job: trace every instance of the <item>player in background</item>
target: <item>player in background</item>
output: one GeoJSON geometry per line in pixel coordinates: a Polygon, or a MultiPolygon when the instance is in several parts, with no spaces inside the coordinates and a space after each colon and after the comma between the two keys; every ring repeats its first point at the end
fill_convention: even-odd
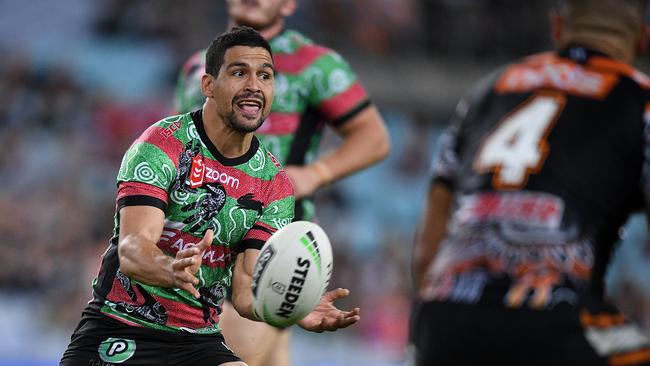
{"type": "MultiPolygon", "coordinates": [[[[233,286],[233,305],[241,316],[254,320],[251,285],[253,268],[261,247],[272,234],[293,217],[294,202],[292,185],[278,162],[253,134],[269,113],[274,91],[274,68],[270,46],[259,33],[249,27],[237,27],[214,40],[207,51],[206,71],[200,79],[202,93],[207,97],[203,108],[193,112],[165,118],[149,127],[126,152],[117,177],[118,187],[114,235],[103,257],[100,272],[93,285],[93,300],[89,303],[62,359],[61,365],[245,365],[224,342],[219,321],[226,290],[233,286]]],[[[348,312],[333,307],[333,301],[347,295],[347,290],[339,289],[324,294],[319,307],[298,323],[304,328],[318,332],[349,326],[359,320],[358,309],[348,312]]]]}
{"type": "Polygon", "coordinates": [[[558,50],[529,57],[506,66],[486,78],[460,102],[447,132],[441,138],[422,224],[414,245],[414,275],[419,302],[412,327],[416,365],[650,365],[650,339],[604,299],[603,278],[618,232],[630,213],[647,207],[650,197],[649,78],[629,65],[646,46],[645,0],[567,0],[559,2],[552,13],[552,31],[558,50]]]}
{"type": "MultiPolygon", "coordinates": [[[[365,168],[385,158],[389,151],[389,139],[382,119],[376,107],[371,104],[365,91],[347,62],[333,50],[316,44],[300,32],[285,28],[285,18],[293,14],[298,0],[227,0],[230,25],[247,25],[259,31],[269,42],[274,53],[276,94],[269,117],[255,134],[260,140],[281,162],[294,185],[296,201],[295,220],[313,220],[314,208],[311,196],[318,188],[365,168]],[[326,123],[342,138],[342,142],[328,154],[318,157],[318,146],[326,123]]],[[[226,304],[223,317],[225,337],[239,355],[252,366],[289,365],[289,334],[261,323],[253,323],[241,318],[226,304]]],[[[175,108],[180,112],[188,112],[201,108],[205,100],[199,89],[199,78],[204,69],[205,49],[191,56],[182,69],[176,91],[175,108]]]]}

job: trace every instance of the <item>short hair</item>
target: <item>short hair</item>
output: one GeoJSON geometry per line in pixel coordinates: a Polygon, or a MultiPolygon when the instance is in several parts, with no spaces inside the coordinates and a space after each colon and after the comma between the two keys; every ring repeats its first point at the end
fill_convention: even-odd
{"type": "Polygon", "coordinates": [[[238,46],[260,47],[266,49],[272,57],[272,53],[270,45],[261,35],[261,34],[252,28],[244,26],[236,26],[229,31],[222,34],[215,38],[211,43],[206,53],[205,72],[215,77],[217,76],[224,62],[224,56],[227,50],[233,47],[238,46]]]}
{"type": "Polygon", "coordinates": [[[629,43],[634,42],[638,36],[645,22],[647,0],[558,0],[556,8],[561,15],[566,19],[566,23],[567,31],[574,35],[582,34],[580,35],[589,34],[595,36],[603,35],[614,36],[629,43]]]}

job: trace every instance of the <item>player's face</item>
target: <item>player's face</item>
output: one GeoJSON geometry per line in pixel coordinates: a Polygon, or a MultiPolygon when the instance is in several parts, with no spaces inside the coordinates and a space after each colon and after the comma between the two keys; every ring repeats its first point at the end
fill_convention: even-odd
{"type": "Polygon", "coordinates": [[[215,81],[211,85],[215,101],[218,107],[218,113],[222,120],[232,129],[242,132],[252,132],[258,129],[270,112],[274,94],[274,75],[272,58],[268,51],[260,47],[236,46],[227,50],[224,56],[224,62],[215,81]]]}
{"type": "Polygon", "coordinates": [[[232,20],[238,25],[248,26],[257,30],[262,30],[272,25],[292,13],[295,4],[295,0],[227,0],[229,14],[232,20]]]}

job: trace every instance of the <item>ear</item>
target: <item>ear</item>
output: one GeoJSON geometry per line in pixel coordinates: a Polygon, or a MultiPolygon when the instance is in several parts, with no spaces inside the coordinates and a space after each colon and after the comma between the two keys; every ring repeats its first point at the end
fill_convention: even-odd
{"type": "Polygon", "coordinates": [[[207,97],[212,97],[214,96],[212,90],[213,83],[216,82],[216,78],[209,74],[205,73],[204,73],[201,78],[201,90],[203,94],[207,97]]]}
{"type": "Polygon", "coordinates": [[[297,0],[285,0],[285,1],[280,10],[280,12],[283,17],[287,17],[293,15],[297,8],[297,0]]]}
{"type": "Polygon", "coordinates": [[[549,14],[549,18],[551,29],[551,33],[552,39],[557,48],[562,46],[562,40],[565,30],[565,20],[563,16],[556,10],[552,9],[549,14]]]}
{"type": "Polygon", "coordinates": [[[650,38],[650,24],[645,24],[647,25],[644,25],[639,35],[639,38],[636,47],[636,53],[637,55],[641,55],[645,53],[648,49],[650,38]]]}

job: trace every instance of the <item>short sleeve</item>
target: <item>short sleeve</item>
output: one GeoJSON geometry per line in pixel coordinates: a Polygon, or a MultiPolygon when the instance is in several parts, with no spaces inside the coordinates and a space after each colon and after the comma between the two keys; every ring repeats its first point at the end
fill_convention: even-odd
{"type": "Polygon", "coordinates": [[[174,106],[177,113],[187,113],[201,108],[206,98],[201,91],[200,86],[201,78],[205,70],[205,49],[196,53],[189,58],[182,67],[177,80],[174,99],[174,106]]]}
{"type": "Polygon", "coordinates": [[[309,94],[309,104],[317,109],[325,118],[328,122],[336,126],[343,124],[369,105],[368,96],[349,64],[337,53],[331,50],[326,50],[310,67],[306,74],[311,86],[309,94]]]}
{"type": "Polygon", "coordinates": [[[244,237],[237,249],[238,253],[247,249],[260,249],[273,233],[292,222],[294,215],[295,200],[293,194],[293,186],[284,170],[281,170],[274,178],[267,196],[267,203],[264,207],[262,214],[244,237]]]}
{"type": "MultiPolygon", "coordinates": [[[[124,156],[117,176],[118,190],[118,208],[132,204],[145,202],[147,197],[154,198],[166,204],[168,192],[175,178],[175,165],[169,156],[158,146],[154,143],[151,134],[155,129],[151,127],[127,150],[124,156]]],[[[151,204],[158,207],[161,204],[151,204]]]]}

